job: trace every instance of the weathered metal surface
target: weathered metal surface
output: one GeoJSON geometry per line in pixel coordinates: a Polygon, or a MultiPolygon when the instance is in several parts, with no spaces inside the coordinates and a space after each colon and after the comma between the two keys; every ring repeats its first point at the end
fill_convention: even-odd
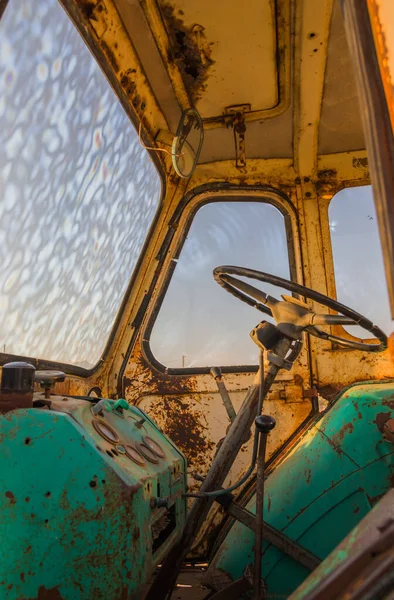
{"type": "Polygon", "coordinates": [[[152,139],[157,129],[164,129],[168,126],[153,94],[135,49],[116,8],[116,3],[111,0],[84,0],[77,5],[73,0],[62,0],[63,5],[93,52],[120,96],[125,109],[129,114],[134,111],[144,123],[145,128],[150,132],[152,139]]]}
{"type": "MultiPolygon", "coordinates": [[[[154,0],[144,0],[142,4],[148,22],[178,101],[183,110],[196,104],[206,121],[206,127],[219,127],[225,125],[225,118],[222,113],[229,103],[220,96],[223,86],[232,87],[232,82],[227,79],[232,70],[228,68],[221,72],[217,82],[215,64],[217,55],[219,57],[218,68],[223,69],[225,60],[233,63],[234,79],[242,71],[245,58],[241,51],[238,57],[229,41],[226,20],[233,26],[239,14],[227,6],[227,19],[221,18],[221,9],[210,6],[210,12],[204,4],[197,8],[186,2],[173,2],[154,0]],[[216,109],[213,113],[205,114],[213,105],[216,109]],[[211,95],[211,100],[206,97],[209,91],[211,95]],[[207,29],[210,33],[210,39],[206,34],[207,29]],[[200,108],[198,100],[202,100],[200,108]]],[[[264,16],[261,26],[267,28],[265,45],[251,46],[257,52],[265,52],[266,60],[255,67],[263,70],[260,77],[266,81],[266,91],[262,95],[269,94],[268,89],[274,88],[274,98],[268,96],[269,104],[266,108],[263,100],[264,108],[255,107],[247,113],[246,118],[250,120],[269,118],[282,114],[289,106],[290,100],[291,55],[290,50],[290,2],[286,0],[250,7],[249,20],[255,12],[258,18],[264,16]]],[[[252,20],[248,25],[253,27],[257,24],[252,20]]],[[[247,42],[251,43],[252,35],[247,42]]]]}
{"type": "MultiPolygon", "coordinates": [[[[351,559],[357,571],[353,574],[362,576],[363,565],[358,560],[365,550],[371,554],[374,544],[375,546],[373,554],[378,555],[376,546],[389,525],[394,523],[394,490],[390,490],[361,522],[339,545],[313,573],[305,581],[291,596],[291,600],[304,600],[317,592],[322,591],[321,598],[335,597],[339,599],[350,597],[349,587],[353,587],[351,574],[346,567],[346,561],[351,559]],[[338,584],[333,588],[327,589],[326,585],[329,578],[338,584]],[[345,572],[345,581],[341,577],[345,572]]],[[[394,534],[391,533],[391,548],[394,543],[394,534]]],[[[356,582],[355,591],[361,582],[356,582]]],[[[374,556],[370,556],[371,563],[374,556]]]]}
{"type": "Polygon", "coordinates": [[[383,85],[385,90],[388,108],[390,115],[393,132],[394,132],[394,6],[390,0],[367,0],[371,23],[372,30],[374,35],[375,43],[383,85]]]}
{"type": "MultiPolygon", "coordinates": [[[[361,2],[357,0],[341,0],[345,28],[350,54],[352,58],[363,122],[364,135],[371,169],[371,180],[374,190],[374,199],[381,241],[391,312],[394,317],[394,212],[392,204],[392,199],[394,195],[394,181],[392,175],[394,171],[394,140],[392,124],[384,85],[379,65],[378,55],[382,54],[379,46],[377,55],[376,46],[371,27],[371,16],[367,7],[376,7],[377,3],[361,2]]],[[[389,10],[389,3],[378,3],[386,8],[385,15],[385,22],[392,38],[392,6],[389,10]]],[[[393,105],[391,89],[390,105],[393,105]]],[[[381,31],[378,36],[381,41],[381,31]]],[[[386,61],[388,57],[385,49],[386,61]]]]}
{"type": "MultiPolygon", "coordinates": [[[[392,384],[380,384],[351,387],[299,442],[267,479],[264,512],[267,522],[279,529],[322,559],[334,548],[391,487],[394,474],[393,446],[383,439],[380,427],[376,421],[380,413],[392,415],[394,388],[392,384]]],[[[236,579],[242,576],[243,569],[251,560],[253,549],[253,533],[236,522],[209,567],[222,569],[236,579]]],[[[308,574],[304,568],[283,561],[283,556],[272,546],[265,544],[262,565],[263,577],[267,584],[269,593],[289,595],[308,574]],[[289,569],[287,578],[283,577],[283,569],[289,569]]],[[[251,498],[246,507],[252,513],[255,509],[255,499],[251,498]]]]}
{"type": "Polygon", "coordinates": [[[329,36],[333,0],[325,0],[317,3],[312,0],[306,0],[301,4],[297,4],[296,10],[297,28],[296,47],[295,76],[296,82],[294,136],[294,160],[297,173],[299,177],[312,177],[316,174],[318,140],[322,99],[324,86],[329,36]]]}
{"type": "Polygon", "coordinates": [[[139,443],[146,434],[159,443],[166,457],[141,467],[128,458],[120,444],[116,446],[99,435],[92,425],[91,403],[65,397],[51,396],[51,408],[13,411],[0,419],[0,435],[3,467],[0,488],[1,519],[0,530],[3,541],[0,552],[0,597],[12,600],[54,598],[66,600],[100,598],[140,598],[140,588],[177,538],[182,528],[185,516],[185,503],[181,495],[185,487],[185,460],[147,418],[141,430],[133,426],[142,413],[131,407],[121,416],[109,411],[99,421],[116,429],[122,444],[139,443]],[[165,513],[165,509],[152,509],[150,500],[160,495],[174,505],[176,524],[163,538],[161,547],[155,539],[158,521],[165,513]]]}
{"type": "MultiPolygon", "coordinates": [[[[284,534],[264,521],[263,538],[268,542],[307,568],[311,571],[317,567],[321,561],[310,552],[289,538],[284,534]]],[[[254,533],[256,529],[256,519],[255,515],[234,502],[229,500],[227,496],[217,497],[217,502],[224,506],[227,513],[235,519],[244,525],[254,533]]]]}
{"type": "Polygon", "coordinates": [[[389,418],[385,423],[383,427],[383,435],[386,440],[392,443],[394,443],[394,418],[389,418]]]}
{"type": "Polygon", "coordinates": [[[178,10],[168,2],[162,2],[159,9],[163,18],[169,42],[168,55],[168,61],[176,64],[181,74],[186,89],[190,95],[190,98],[193,104],[205,90],[205,83],[210,69],[214,63],[212,56],[212,46],[206,39],[205,28],[199,24],[195,24],[191,29],[187,27],[182,19],[183,14],[182,10],[178,10]]]}

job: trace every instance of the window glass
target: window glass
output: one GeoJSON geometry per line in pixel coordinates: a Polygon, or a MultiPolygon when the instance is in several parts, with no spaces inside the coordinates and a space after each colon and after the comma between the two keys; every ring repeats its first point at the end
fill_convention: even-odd
{"type": "Polygon", "coordinates": [[[0,102],[0,351],[91,367],[97,362],[103,350],[158,205],[160,190],[159,177],[145,150],[139,145],[138,136],[100,69],[57,0],[11,0],[0,22],[0,102]]]}
{"type": "MultiPolygon", "coordinates": [[[[332,198],[329,208],[329,216],[337,295],[339,301],[367,317],[389,335],[393,328],[390,313],[389,302],[377,220],[371,186],[364,186],[343,189],[332,198]]],[[[358,327],[346,327],[345,329],[357,337],[367,338],[371,335],[358,327]]]]}
{"type": "MultiPolygon", "coordinates": [[[[228,293],[213,280],[212,270],[219,265],[236,265],[269,272],[289,279],[289,261],[284,217],[274,206],[260,202],[216,202],[200,207],[192,223],[151,335],[151,349],[157,360],[170,368],[243,365],[252,365],[258,363],[258,349],[249,336],[250,331],[262,320],[268,317],[238,300],[228,293]]],[[[267,285],[261,288],[279,298],[283,290],[267,285]]],[[[249,280],[254,285],[259,287],[260,283],[249,280]]]]}

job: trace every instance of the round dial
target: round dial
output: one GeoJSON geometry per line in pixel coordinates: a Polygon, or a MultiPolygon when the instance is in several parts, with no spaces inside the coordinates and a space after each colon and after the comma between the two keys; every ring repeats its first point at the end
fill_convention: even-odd
{"type": "Polygon", "coordinates": [[[165,454],[161,447],[156,441],[151,438],[147,436],[145,436],[142,438],[145,445],[149,448],[160,458],[165,458],[165,454]]]}
{"type": "Polygon", "coordinates": [[[146,464],[144,459],[142,455],[134,446],[130,445],[125,445],[125,447],[126,455],[133,461],[137,464],[141,466],[143,466],[146,464]]]}
{"type": "Polygon", "coordinates": [[[100,435],[109,442],[113,444],[117,444],[120,440],[118,435],[116,431],[108,424],[103,421],[97,419],[93,419],[92,422],[93,426],[100,435]]]}
{"type": "Polygon", "coordinates": [[[159,462],[159,458],[155,452],[145,444],[143,443],[138,443],[137,446],[139,452],[150,462],[154,464],[156,464],[159,462]]]}

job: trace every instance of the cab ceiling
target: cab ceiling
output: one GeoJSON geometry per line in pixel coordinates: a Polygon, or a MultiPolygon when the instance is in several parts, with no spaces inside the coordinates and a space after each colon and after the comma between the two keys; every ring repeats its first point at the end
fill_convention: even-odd
{"type": "Polygon", "coordinates": [[[200,161],[204,163],[235,158],[234,141],[229,119],[236,105],[244,115],[246,126],[246,158],[291,158],[298,152],[308,151],[321,154],[360,150],[365,147],[355,84],[338,0],[323,0],[319,3],[304,0],[294,3],[289,0],[250,0],[246,3],[205,0],[115,0],[116,7],[138,56],[157,103],[163,114],[169,131],[174,135],[182,110],[191,106],[197,109],[204,121],[205,139],[200,161]],[[304,132],[308,126],[314,133],[304,132]]]}

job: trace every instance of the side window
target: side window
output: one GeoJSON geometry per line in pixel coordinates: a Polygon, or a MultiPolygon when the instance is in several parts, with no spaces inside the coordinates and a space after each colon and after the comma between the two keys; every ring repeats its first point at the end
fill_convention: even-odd
{"type": "Polygon", "coordinates": [[[1,186],[0,207],[0,352],[74,364],[88,368],[94,366],[101,356],[157,208],[160,196],[160,179],[146,151],[140,146],[137,134],[96,62],[57,0],[10,0],[0,22],[0,169],[1,186]]]}
{"type": "MultiPolygon", "coordinates": [[[[349,306],[364,315],[380,327],[389,335],[393,328],[391,319],[381,246],[375,209],[371,186],[363,186],[343,189],[333,197],[329,206],[329,217],[337,296],[338,301],[349,306]]],[[[357,327],[347,327],[347,331],[357,337],[368,338],[367,332],[357,327]]]]}
{"type": "MultiPolygon", "coordinates": [[[[151,335],[150,346],[155,358],[161,363],[171,368],[190,367],[253,365],[257,363],[258,349],[248,335],[259,321],[268,317],[228,294],[213,279],[212,272],[215,267],[227,264],[247,267],[276,274],[286,278],[290,278],[287,238],[284,217],[280,211],[269,203],[249,202],[214,202],[199,209],[193,220],[151,335]]],[[[282,291],[267,285],[264,289],[278,298],[282,291]]],[[[258,282],[250,282],[258,286],[258,282]]]]}

